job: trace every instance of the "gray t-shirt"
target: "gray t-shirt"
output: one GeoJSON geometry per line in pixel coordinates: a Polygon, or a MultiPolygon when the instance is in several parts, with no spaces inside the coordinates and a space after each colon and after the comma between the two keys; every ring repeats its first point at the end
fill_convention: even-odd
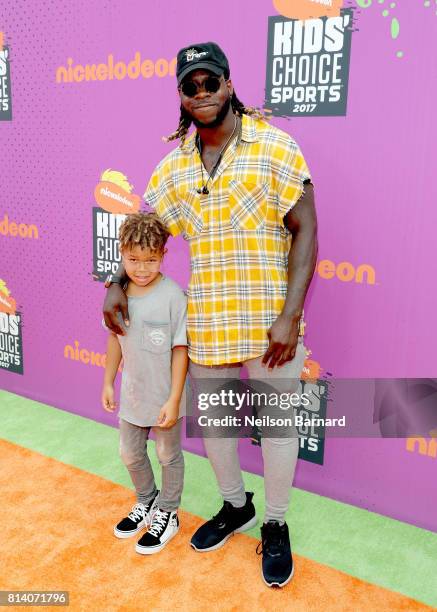
{"type": "MultiPolygon", "coordinates": [[[[148,293],[140,297],[128,296],[130,324],[126,329],[126,336],[118,336],[123,356],[123,366],[120,399],[119,417],[137,426],[146,427],[156,425],[160,410],[169,397],[171,388],[171,364],[172,350],[174,346],[187,345],[186,322],[187,299],[183,291],[175,281],[163,275],[161,279],[148,293]]],[[[185,389],[180,404],[179,418],[185,415],[185,389]]]]}

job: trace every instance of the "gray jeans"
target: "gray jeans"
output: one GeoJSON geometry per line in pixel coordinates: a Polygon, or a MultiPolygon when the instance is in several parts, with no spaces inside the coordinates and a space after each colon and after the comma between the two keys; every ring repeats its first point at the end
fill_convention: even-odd
{"type": "Polygon", "coordinates": [[[121,419],[119,424],[120,438],[120,457],[128,470],[137,494],[137,502],[146,504],[155,496],[157,489],[151,464],[147,451],[147,441],[152,428],[156,438],[155,448],[158,459],[162,469],[162,485],[158,501],[159,509],[166,511],[172,511],[177,510],[180,504],[184,478],[184,460],[181,448],[180,436],[182,420],[181,417],[174,426],[168,429],[157,427],[140,427],[121,419]]]}
{"type": "MultiPolygon", "coordinates": [[[[295,437],[278,438],[262,437],[261,442],[264,470],[265,502],[265,522],[272,520],[282,523],[289,506],[291,491],[299,448],[299,440],[296,433],[295,437]]],[[[239,378],[242,365],[246,366],[249,379],[257,379],[263,381],[270,381],[277,392],[296,392],[306,355],[305,348],[301,339],[299,339],[294,359],[280,367],[269,371],[261,366],[262,356],[236,364],[226,364],[215,366],[205,366],[189,361],[189,373],[191,377],[209,379],[218,378],[239,378]]],[[[238,455],[238,438],[212,438],[204,437],[206,453],[214,470],[222,498],[238,508],[246,503],[245,490],[238,455]]]]}

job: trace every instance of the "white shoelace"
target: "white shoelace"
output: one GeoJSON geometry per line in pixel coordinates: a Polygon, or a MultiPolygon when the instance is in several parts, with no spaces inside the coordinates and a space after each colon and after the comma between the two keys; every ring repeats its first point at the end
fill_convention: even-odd
{"type": "Polygon", "coordinates": [[[133,506],[132,510],[129,514],[128,516],[131,520],[135,522],[139,522],[141,520],[147,520],[146,507],[142,504],[137,504],[133,506]]]}
{"type": "Polygon", "coordinates": [[[153,520],[152,525],[148,532],[156,537],[160,536],[166,525],[167,519],[170,513],[168,512],[162,511],[158,509],[155,514],[153,520]]]}

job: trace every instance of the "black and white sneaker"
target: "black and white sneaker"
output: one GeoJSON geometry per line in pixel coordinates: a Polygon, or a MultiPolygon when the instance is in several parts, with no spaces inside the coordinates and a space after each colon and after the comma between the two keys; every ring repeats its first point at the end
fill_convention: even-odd
{"type": "Polygon", "coordinates": [[[220,548],[233,534],[247,530],[256,525],[257,521],[255,509],[252,500],[254,494],[251,492],[246,493],[246,503],[243,507],[239,508],[234,507],[230,502],[225,501],[219,513],[210,520],[205,523],[196,531],[191,540],[191,545],[197,552],[205,552],[214,550],[220,548]]]}
{"type": "Polygon", "coordinates": [[[114,535],[119,538],[128,538],[136,534],[144,528],[149,526],[151,523],[154,515],[158,508],[157,501],[158,491],[154,498],[147,504],[138,503],[133,506],[132,510],[127,517],[123,518],[114,528],[114,535]]]}
{"type": "Polygon", "coordinates": [[[293,558],[292,560],[288,527],[286,523],[282,525],[275,521],[270,521],[263,524],[261,528],[261,536],[262,540],[258,545],[256,552],[262,555],[262,574],[265,584],[270,587],[276,586],[281,587],[285,586],[292,578],[294,571],[293,558]],[[258,549],[261,545],[261,550],[258,549]]]}
{"type": "Polygon", "coordinates": [[[148,530],[140,539],[136,545],[136,551],[141,554],[153,554],[159,552],[167,544],[169,540],[175,536],[179,529],[179,521],[176,511],[167,512],[158,508],[153,518],[151,526],[148,530]]]}

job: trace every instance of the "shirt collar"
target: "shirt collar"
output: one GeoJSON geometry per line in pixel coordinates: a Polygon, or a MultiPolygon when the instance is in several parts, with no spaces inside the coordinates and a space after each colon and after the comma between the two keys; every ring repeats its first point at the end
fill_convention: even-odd
{"type": "MultiPolygon", "coordinates": [[[[256,120],[249,116],[243,113],[242,118],[242,127],[241,140],[248,142],[256,142],[258,139],[256,125],[256,120]]],[[[180,148],[181,152],[185,153],[190,154],[194,151],[195,147],[195,141],[197,130],[194,130],[185,141],[184,146],[180,148]]]]}
{"type": "Polygon", "coordinates": [[[255,142],[258,140],[257,129],[256,127],[257,121],[251,117],[243,113],[242,118],[242,134],[241,139],[247,142],[255,142]]]}

